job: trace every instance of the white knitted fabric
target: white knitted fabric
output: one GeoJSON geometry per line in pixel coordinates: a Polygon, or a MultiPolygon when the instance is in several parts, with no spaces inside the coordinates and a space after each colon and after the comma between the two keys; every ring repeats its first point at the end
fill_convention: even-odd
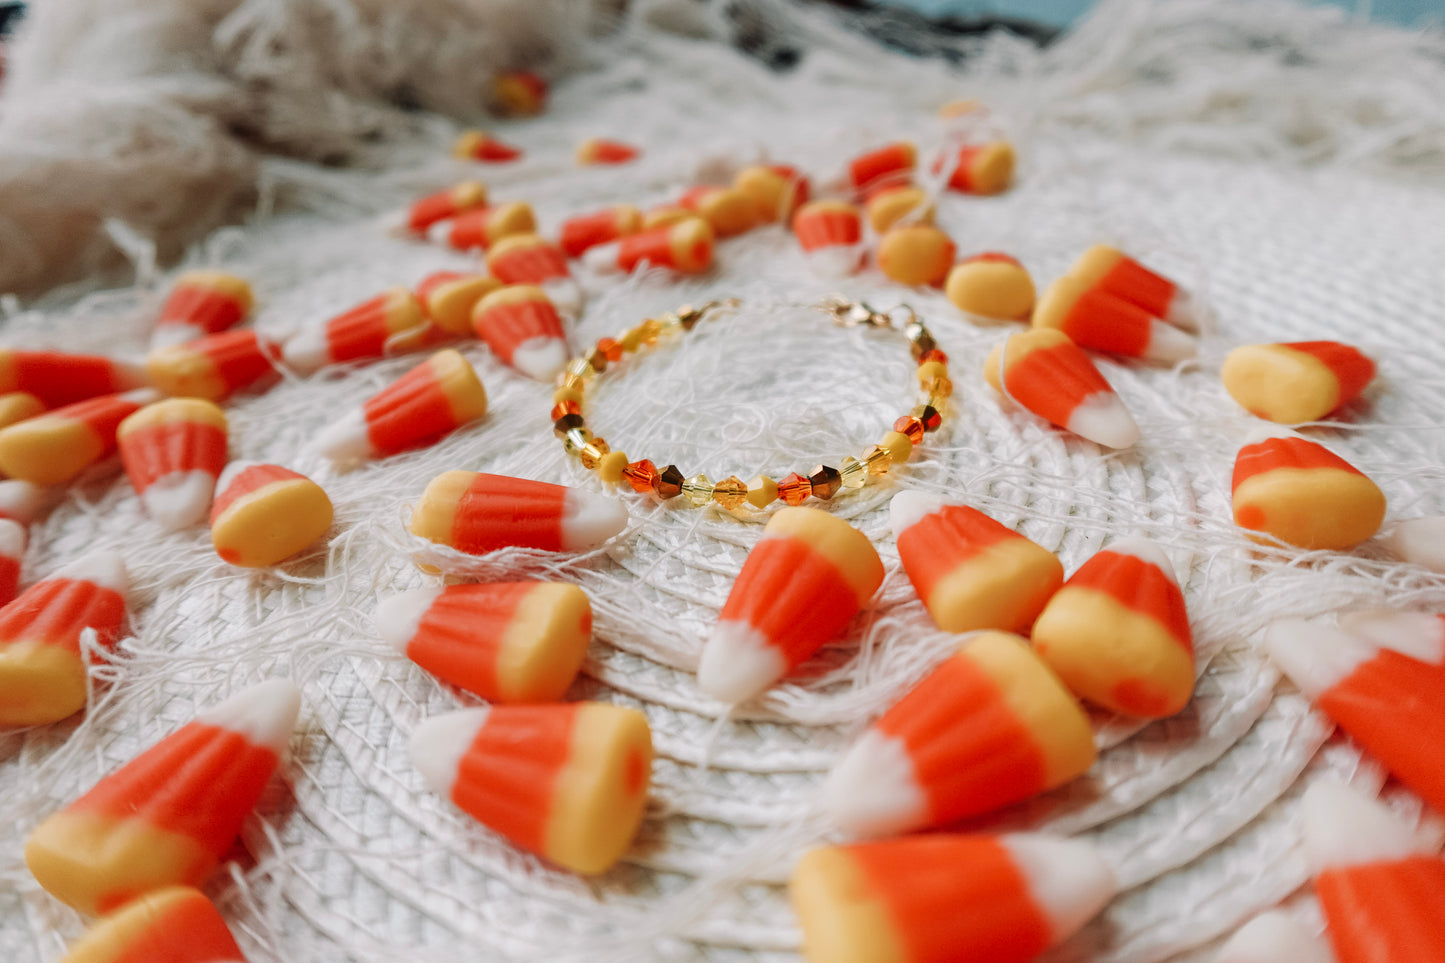
{"type": "MultiPolygon", "coordinates": [[[[888,571],[881,591],[845,634],[800,671],[727,719],[699,694],[692,673],[703,641],[768,514],[660,504],[621,490],[632,517],[626,532],[582,557],[520,551],[446,562],[455,574],[566,579],[585,588],[595,609],[594,645],[572,695],[639,707],[649,716],[658,753],[643,830],[617,869],[585,880],[522,853],[427,790],[405,755],[408,736],[420,719],[472,701],[391,652],[371,626],[378,598],[425,584],[403,523],[429,478],[446,469],[486,470],[602,489],[549,432],[550,387],[522,379],[474,342],[463,346],[490,392],[490,415],[433,448],[338,475],[308,448],[320,428],[419,361],[411,356],[286,383],[230,405],[232,457],[276,462],[315,477],[333,498],[337,522],[324,544],[273,571],[238,571],[217,559],[204,528],[163,536],[113,468],[88,475],[32,532],[27,581],[96,546],[123,550],[133,575],[130,636],[97,672],[89,711],[64,723],[0,737],[0,948],[9,963],[52,961],[84,925],[27,875],[22,840],[40,820],[207,705],[262,677],[291,676],[306,696],[290,759],[244,830],[244,846],[208,886],[252,961],[794,960],[799,937],[782,884],[798,854],[821,839],[814,816],[820,779],[852,738],[957,643],[933,627],[899,565],[885,507],[895,491],[919,488],[974,505],[1058,553],[1070,573],[1112,537],[1146,534],[1168,550],[1186,594],[1202,672],[1194,701],[1178,717],[1148,725],[1096,716],[1101,759],[1083,779],[981,824],[1085,834],[1102,847],[1124,890],[1097,920],[1046,959],[1133,963],[1193,958],[1258,910],[1292,897],[1306,881],[1295,816],[1302,787],[1330,773],[1373,788],[1383,779],[1266,662],[1254,643],[1268,620],[1386,604],[1445,609],[1445,580],[1389,558],[1374,540],[1349,553],[1259,549],[1231,524],[1229,482],[1235,451],[1262,424],[1234,405],[1217,381],[1218,361],[1234,344],[1332,338],[1358,345],[1379,362],[1378,381],[1336,421],[1303,429],[1376,479],[1390,499],[1388,521],[1445,512],[1444,274],[1445,66],[1439,43],[1288,4],[1197,2],[1107,4],[1074,36],[1045,53],[1000,36],[982,44],[963,70],[889,54],[816,14],[769,8],[811,50],[797,71],[776,76],[727,46],[635,24],[599,52],[603,66],[560,83],[545,117],[498,128],[528,151],[525,162],[478,171],[442,161],[361,181],[377,217],[280,216],[215,234],[190,260],[247,275],[259,292],[258,328],[277,333],[315,324],[380,290],[472,259],[384,235],[381,216],[420,189],[479,173],[499,200],[529,200],[549,232],[567,215],[621,201],[650,205],[765,154],[824,178],[857,151],[899,134],[933,149],[949,136],[932,114],[945,99],[979,96],[1022,155],[1015,189],[995,199],[943,194],[938,218],[966,254],[994,248],[1019,256],[1043,286],[1093,241],[1113,241],[1197,293],[1208,321],[1200,359],[1171,370],[1100,359],[1144,433],[1136,449],[1115,454],[1057,431],[994,396],[979,374],[989,348],[1017,326],[974,324],[935,291],[901,289],[873,270],[834,285],[811,278],[793,238],[774,226],[720,244],[716,269],[698,280],[584,278],[590,301],[570,337],[578,348],[656,312],[710,296],[741,296],[745,307],[600,376],[589,396],[588,424],[617,450],[716,478],[786,473],[862,452],[913,401],[913,366],[900,335],[838,328],[807,306],[829,292],[917,308],[949,355],[956,391],[944,425],[883,483],[838,496],[827,507],[872,537],[888,571]],[[572,147],[595,134],[641,144],[645,158],[621,169],[574,169],[572,147]]],[[[5,343],[139,351],[168,279],[148,274],[137,287],[9,317],[5,343]]]]}

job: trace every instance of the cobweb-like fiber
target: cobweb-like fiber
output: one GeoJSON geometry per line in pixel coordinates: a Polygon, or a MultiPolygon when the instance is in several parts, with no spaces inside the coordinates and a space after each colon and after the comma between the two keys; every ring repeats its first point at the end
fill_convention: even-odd
{"type": "MultiPolygon", "coordinates": [[[[864,451],[913,400],[913,365],[900,335],[837,328],[808,306],[834,291],[887,306],[905,299],[925,318],[949,357],[956,389],[944,426],[884,482],[837,498],[828,507],[873,538],[888,571],[882,589],[844,635],[788,681],[727,717],[698,693],[693,675],[701,645],[767,515],[657,504],[623,490],[632,520],[624,534],[582,557],[518,551],[450,565],[455,577],[549,577],[579,583],[595,606],[594,644],[572,695],[639,707],[649,716],[658,753],[647,816],[636,844],[612,872],[586,881],[520,852],[429,792],[406,758],[406,739],[419,720],[473,700],[438,684],[378,640],[371,621],[378,598],[424,584],[404,519],[429,479],[445,469],[487,470],[601,489],[549,432],[550,387],[524,380],[472,342],[462,346],[489,388],[489,416],[431,449],[336,474],[309,447],[319,429],[420,360],[414,356],[284,383],[230,405],[233,457],[274,461],[315,477],[334,499],[337,521],[326,542],[274,571],[243,572],[218,561],[203,529],[163,536],[113,470],[93,472],[33,532],[27,581],[96,546],[121,549],[132,569],[131,635],[97,672],[89,711],[64,723],[0,737],[0,946],[14,963],[53,960],[83,922],[37,887],[20,860],[24,836],[45,816],[212,702],[255,680],[285,674],[302,685],[306,701],[290,759],[246,828],[233,862],[208,885],[252,960],[791,960],[799,938],[781,885],[800,851],[826,837],[815,817],[819,781],[851,738],[957,643],[932,626],[900,568],[885,509],[895,491],[915,487],[974,505],[1057,552],[1070,572],[1115,536],[1146,534],[1164,545],[1184,584],[1202,672],[1195,700],[1179,717],[1147,725],[1099,716],[1100,761],[1085,778],[979,825],[1086,834],[1101,845],[1125,889],[1101,917],[1048,959],[1135,963],[1188,958],[1306,882],[1295,822],[1297,796],[1312,779],[1382,780],[1268,665],[1253,644],[1269,620],[1381,604],[1445,608],[1442,578],[1392,561],[1373,540],[1348,554],[1254,547],[1230,522],[1229,478],[1236,449],[1258,426],[1218,385],[1217,363],[1235,343],[1335,338],[1358,345],[1379,362],[1379,380],[1332,423],[1303,428],[1381,483],[1395,520],[1445,512],[1445,349],[1437,330],[1445,305],[1441,104],[1445,72],[1437,43],[1288,4],[1105,4],[1078,35],[1043,53],[1001,36],[979,43],[965,71],[890,55],[820,14],[768,8],[809,51],[797,71],[774,75],[727,46],[634,23],[596,52],[599,66],[559,85],[547,116],[498,130],[528,150],[524,163],[483,172],[496,199],[531,201],[547,231],[568,215],[622,201],[648,206],[763,155],[803,166],[821,181],[856,151],[899,135],[932,149],[951,136],[932,115],[943,100],[978,95],[1023,157],[1015,189],[999,198],[941,197],[939,219],[965,253],[1008,250],[1046,284],[1091,242],[1113,241],[1198,293],[1208,321],[1200,359],[1171,370],[1100,360],[1144,432],[1134,451],[1104,452],[998,400],[979,374],[989,348],[1016,327],[967,320],[936,291],[900,289],[872,270],[835,285],[811,278],[793,239],[774,226],[720,244],[716,270],[696,280],[586,278],[588,309],[569,334],[577,348],[690,300],[737,295],[744,307],[606,372],[589,392],[588,425],[617,449],[715,479],[797,471],[864,451]],[[577,140],[604,133],[642,144],[645,158],[619,170],[576,170],[570,157],[577,140]]],[[[314,173],[307,189],[370,205],[376,216],[292,214],[213,234],[188,263],[223,266],[253,279],[262,329],[278,333],[317,323],[377,291],[471,259],[384,235],[385,210],[474,170],[442,161],[370,175],[314,173]]],[[[6,343],[139,351],[166,280],[146,269],[139,285],[8,317],[6,343]]],[[[444,155],[451,131],[439,122],[405,156],[444,155]]]]}

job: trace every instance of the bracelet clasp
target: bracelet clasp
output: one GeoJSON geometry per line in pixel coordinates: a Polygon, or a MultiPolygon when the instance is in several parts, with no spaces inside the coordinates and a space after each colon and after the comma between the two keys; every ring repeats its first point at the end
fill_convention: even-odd
{"type": "Polygon", "coordinates": [[[897,329],[915,320],[917,316],[911,307],[904,305],[899,305],[889,311],[880,311],[861,301],[854,301],[838,296],[827,298],[818,305],[819,309],[830,315],[835,324],[844,327],[864,326],[891,329],[897,329]],[[907,319],[901,324],[894,319],[891,312],[900,310],[907,311],[907,319]]]}

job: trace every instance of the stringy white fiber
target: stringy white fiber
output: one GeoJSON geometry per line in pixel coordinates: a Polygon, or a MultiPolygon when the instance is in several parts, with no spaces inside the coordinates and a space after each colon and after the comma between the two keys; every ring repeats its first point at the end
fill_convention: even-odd
{"type": "MultiPolygon", "coordinates": [[[[1107,2],[1073,35],[1043,52],[1004,36],[952,44],[974,54],[960,69],[888,53],[822,10],[757,4],[776,36],[807,51],[798,69],[775,75],[724,42],[669,32],[688,8],[655,3],[579,52],[573,17],[552,21],[557,65],[592,66],[559,82],[546,115],[495,129],[527,150],[525,162],[481,170],[444,159],[456,126],[433,112],[404,114],[386,101],[404,87],[427,110],[463,113],[471,83],[505,58],[421,57],[410,44],[443,35],[453,5],[281,2],[112,4],[103,24],[82,2],[48,0],[18,52],[0,129],[45,134],[0,140],[0,265],[27,285],[89,269],[102,246],[125,250],[140,276],[136,286],[8,308],[4,344],[139,352],[169,279],[152,262],[240,210],[258,189],[277,214],[209,234],[184,264],[224,266],[253,280],[261,329],[280,334],[313,324],[379,291],[473,259],[385,236],[382,222],[417,192],[479,174],[499,200],[530,200],[547,232],[565,216],[620,201],[648,206],[764,155],[825,175],[858,150],[899,134],[930,148],[953,136],[932,115],[945,99],[980,97],[1023,158],[1015,190],[995,199],[943,196],[938,217],[965,254],[996,248],[1019,256],[1043,286],[1091,242],[1112,240],[1196,291],[1207,315],[1202,357],[1172,370],[1101,361],[1144,433],[1137,449],[1113,453],[1050,428],[994,395],[980,375],[988,350],[1015,327],[967,320],[936,291],[901,289],[873,270],[835,285],[810,277],[793,239],[775,226],[720,244],[716,271],[696,280],[583,278],[591,298],[571,337],[577,347],[689,301],[737,295],[743,307],[602,374],[589,392],[588,424],[617,449],[715,479],[800,471],[865,450],[913,400],[913,366],[901,335],[835,327],[809,306],[830,292],[918,310],[948,354],[957,392],[944,426],[884,483],[839,496],[828,506],[874,539],[888,574],[849,632],[793,677],[721,722],[691,675],[707,633],[767,516],[654,504],[625,490],[629,528],[597,551],[575,556],[513,550],[474,560],[418,543],[403,524],[428,480],[444,469],[490,470],[600,489],[549,432],[550,388],[518,377],[474,342],[463,346],[491,395],[487,419],[430,449],[337,474],[309,448],[320,428],[421,360],[416,355],[284,383],[230,405],[232,457],[277,462],[318,479],[337,507],[330,538],[278,570],[243,572],[218,561],[204,529],[162,535],[112,466],[91,472],[32,533],[27,582],[92,548],[119,548],[132,568],[131,636],[97,668],[89,711],[64,723],[0,737],[0,950],[11,963],[52,961],[84,924],[32,881],[19,854],[38,821],[211,703],[262,677],[291,676],[306,695],[291,758],[244,832],[244,851],[208,884],[251,961],[794,960],[799,937],[781,885],[801,850],[827,837],[815,819],[820,780],[850,740],[958,642],[933,627],[899,565],[885,507],[907,487],[969,502],[1059,554],[1070,573],[1111,538],[1140,533],[1160,541],[1180,575],[1195,634],[1202,678],[1186,712],[1155,724],[1097,717],[1101,760],[1086,777],[981,825],[1087,834],[1101,845],[1127,891],[1049,961],[1191,960],[1255,912],[1294,895],[1308,875],[1297,849],[1296,801],[1305,784],[1333,774],[1372,789],[1383,780],[1256,652],[1251,641],[1269,620],[1383,604],[1445,609],[1445,578],[1393,561],[1374,540],[1348,554],[1254,547],[1230,522],[1229,479],[1236,448],[1258,425],[1218,385],[1217,362],[1236,343],[1338,338],[1378,360],[1379,381],[1336,421],[1304,429],[1379,481],[1391,503],[1387,522],[1445,511],[1445,348],[1436,329],[1445,309],[1445,104],[1442,42],[1283,2],[1107,2]],[[595,607],[595,641],[573,695],[639,707],[650,717],[658,756],[641,837],[616,870],[587,881],[520,852],[427,790],[406,757],[406,739],[420,719],[476,700],[441,686],[378,639],[371,618],[379,597],[432,582],[412,564],[418,554],[457,578],[557,578],[581,585],[595,607]],[[590,135],[620,136],[647,150],[640,162],[613,170],[577,170],[570,151],[590,135]],[[60,211],[71,205],[124,220],[97,226],[75,261],[59,255],[60,211]],[[267,95],[200,83],[236,63],[278,85],[267,95]],[[66,98],[85,89],[45,130],[20,93],[66,98]],[[23,153],[29,176],[63,163],[72,172],[39,188],[9,172],[23,153]],[[109,159],[127,138],[148,147],[134,164],[109,159]],[[114,62],[117,37],[156,46],[114,62]],[[364,158],[367,169],[327,170],[309,161],[364,158]],[[238,147],[220,120],[258,133],[238,147]]],[[[726,21],[714,10],[693,27],[719,36],[726,21]]]]}

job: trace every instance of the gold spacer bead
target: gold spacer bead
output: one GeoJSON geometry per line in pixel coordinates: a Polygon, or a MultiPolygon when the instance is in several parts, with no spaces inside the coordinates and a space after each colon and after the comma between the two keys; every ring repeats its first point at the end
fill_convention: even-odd
{"type": "Polygon", "coordinates": [[[703,506],[713,499],[714,487],[705,474],[699,473],[683,482],[681,487],[683,496],[695,506],[703,506]]]}
{"type": "Polygon", "coordinates": [[[758,475],[747,483],[747,502],[754,507],[760,509],[764,508],[778,498],[778,483],[768,476],[758,475]]]}
{"type": "Polygon", "coordinates": [[[726,509],[735,510],[741,507],[747,499],[748,487],[735,475],[713,484],[713,500],[726,509]]]}

